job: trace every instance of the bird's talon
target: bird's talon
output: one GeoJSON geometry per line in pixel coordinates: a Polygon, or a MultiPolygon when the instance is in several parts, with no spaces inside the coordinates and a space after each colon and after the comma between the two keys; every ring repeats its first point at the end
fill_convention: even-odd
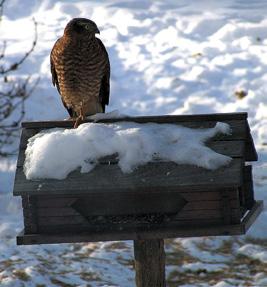
{"type": "Polygon", "coordinates": [[[76,120],[74,126],[75,129],[78,128],[78,127],[82,122],[83,119],[80,115],[76,120]]]}

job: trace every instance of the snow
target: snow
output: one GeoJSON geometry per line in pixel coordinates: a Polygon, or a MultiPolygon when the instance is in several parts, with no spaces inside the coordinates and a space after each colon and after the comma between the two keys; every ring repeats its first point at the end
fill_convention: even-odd
{"type": "MultiPolygon", "coordinates": [[[[100,37],[106,46],[111,59],[111,97],[108,112],[116,109],[125,114],[133,116],[140,115],[184,114],[248,111],[250,126],[259,157],[253,170],[255,198],[265,200],[265,210],[251,228],[246,236],[238,237],[180,239],[172,240],[167,250],[167,258],[171,258],[167,275],[171,286],[253,286],[267,286],[266,262],[267,214],[266,206],[267,168],[267,99],[266,95],[267,85],[267,6],[265,0],[185,1],[155,1],[149,0],[139,1],[117,0],[94,1],[10,0],[5,3],[3,21],[0,26],[1,39],[7,39],[7,61],[20,58],[31,45],[34,34],[32,19],[33,15],[38,23],[38,43],[33,54],[13,76],[19,79],[31,74],[33,80],[40,77],[39,85],[26,104],[25,120],[40,120],[63,119],[67,116],[56,90],[52,85],[49,67],[49,53],[56,39],[61,36],[67,21],[74,17],[86,17],[96,21],[101,31],[100,37]],[[180,274],[176,277],[171,274],[173,270],[177,271],[186,261],[194,263],[224,264],[230,267],[220,269],[213,280],[188,272],[180,274]],[[247,95],[241,100],[235,96],[235,91],[244,91],[247,95]]],[[[58,279],[76,286],[115,286],[128,287],[134,285],[134,271],[132,267],[132,245],[126,241],[124,250],[101,242],[87,245],[92,252],[85,253],[85,258],[78,254],[84,245],[74,245],[70,244],[35,246],[16,246],[14,237],[22,228],[22,219],[21,200],[12,196],[16,156],[0,161],[0,286],[35,286],[39,284],[53,287],[58,286],[53,279],[58,279]],[[25,271],[31,279],[26,282],[18,277],[17,270],[25,271]]]]}
{"type": "Polygon", "coordinates": [[[109,155],[118,154],[118,164],[123,173],[127,173],[131,172],[139,166],[157,159],[168,161],[172,161],[178,164],[190,164],[213,170],[230,163],[231,159],[230,157],[217,153],[203,144],[218,133],[230,134],[231,130],[229,125],[224,123],[218,122],[214,128],[204,129],[192,129],[172,124],[158,124],[154,123],[140,124],[132,122],[118,122],[114,124],[86,123],[81,125],[76,129],[51,129],[47,131],[41,132],[29,139],[25,153],[24,173],[27,179],[32,180],[44,178],[64,179],[72,171],[80,167],[82,173],[91,171],[97,163],[98,159],[109,155]]]}
{"type": "Polygon", "coordinates": [[[119,119],[127,117],[128,116],[124,114],[117,110],[115,110],[110,112],[104,113],[97,113],[93,115],[87,117],[87,119],[91,120],[95,120],[93,121],[96,122],[100,120],[107,119],[119,119]]]}
{"type": "Polygon", "coordinates": [[[238,254],[246,255],[255,259],[257,259],[264,263],[267,263],[267,254],[265,249],[258,246],[254,244],[246,244],[238,249],[238,254]]]}
{"type": "Polygon", "coordinates": [[[187,263],[182,265],[182,268],[186,271],[191,270],[189,271],[197,272],[195,271],[206,272],[212,272],[225,269],[228,266],[225,264],[219,264],[209,263],[196,262],[192,263],[187,263]]]}
{"type": "Polygon", "coordinates": [[[220,254],[213,251],[218,249],[223,245],[224,241],[223,237],[220,237],[222,238],[218,238],[214,243],[214,240],[206,239],[201,239],[202,241],[199,240],[199,238],[195,238],[179,239],[180,244],[184,247],[183,248],[187,250],[194,258],[198,258],[200,260],[205,263],[225,263],[229,261],[233,258],[232,254],[220,254]],[[200,241],[206,248],[199,248],[198,244],[199,244],[200,241]]]}

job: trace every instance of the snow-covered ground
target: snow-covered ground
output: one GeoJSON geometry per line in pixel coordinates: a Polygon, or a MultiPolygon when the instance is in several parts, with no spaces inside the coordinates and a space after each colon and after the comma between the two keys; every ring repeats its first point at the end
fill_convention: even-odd
{"type": "MultiPolygon", "coordinates": [[[[34,52],[15,75],[17,78],[31,74],[33,79],[40,76],[40,82],[26,106],[26,120],[63,119],[67,116],[56,90],[51,83],[49,60],[49,53],[56,39],[61,36],[67,21],[74,17],[86,17],[95,21],[100,29],[100,37],[106,46],[110,57],[112,73],[111,78],[111,98],[108,112],[116,109],[125,114],[133,115],[183,114],[247,111],[254,139],[260,160],[254,164],[254,176],[256,199],[267,199],[267,48],[267,4],[265,0],[181,1],[170,0],[162,1],[134,1],[118,0],[96,1],[8,0],[5,5],[4,16],[0,28],[1,39],[6,39],[8,43],[7,56],[10,61],[24,55],[24,51],[30,48],[34,32],[32,17],[38,22],[38,43],[34,52]]],[[[22,214],[20,199],[11,197],[16,158],[0,159],[0,286],[114,286],[129,287],[134,285],[134,274],[132,264],[132,244],[128,242],[118,242],[79,244],[69,244],[20,247],[16,247],[14,237],[22,227],[22,214]]],[[[267,286],[267,210],[265,210],[247,235],[242,237],[200,238],[166,240],[167,264],[167,276],[169,286],[267,286]]]]}

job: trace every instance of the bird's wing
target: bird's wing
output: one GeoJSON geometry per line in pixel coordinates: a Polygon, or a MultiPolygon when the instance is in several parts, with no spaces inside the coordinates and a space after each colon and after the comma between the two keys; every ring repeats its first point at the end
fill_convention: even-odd
{"type": "Polygon", "coordinates": [[[105,111],[105,105],[107,105],[109,104],[110,86],[110,64],[108,54],[105,48],[105,47],[99,38],[97,38],[97,40],[100,46],[103,53],[103,55],[106,59],[106,63],[105,72],[102,78],[101,83],[99,96],[100,100],[103,110],[104,113],[105,111]]]}
{"type": "Polygon", "coordinates": [[[64,97],[61,95],[60,88],[58,80],[58,77],[56,71],[55,64],[53,58],[53,54],[55,53],[55,49],[56,51],[58,45],[60,45],[60,39],[58,39],[54,45],[50,54],[50,65],[52,77],[52,82],[54,86],[56,86],[57,89],[61,97],[62,102],[64,106],[67,110],[71,118],[72,116],[73,118],[73,110],[65,104],[64,97]]]}
{"type": "Polygon", "coordinates": [[[57,75],[55,67],[55,64],[53,60],[53,54],[55,51],[60,39],[58,39],[54,45],[50,54],[50,65],[52,77],[52,82],[54,86],[56,86],[57,89],[60,95],[60,89],[57,75]]]}

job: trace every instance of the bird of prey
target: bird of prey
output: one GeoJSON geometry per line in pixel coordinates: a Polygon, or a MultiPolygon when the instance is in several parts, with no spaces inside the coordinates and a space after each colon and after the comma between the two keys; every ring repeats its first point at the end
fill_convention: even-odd
{"type": "Polygon", "coordinates": [[[77,127],[85,117],[96,113],[105,112],[105,106],[109,104],[110,83],[110,65],[107,51],[99,38],[95,37],[96,33],[100,33],[96,24],[91,20],[84,18],[74,18],[65,27],[63,36],[56,41],[50,55],[50,59],[52,78],[52,83],[57,89],[61,97],[63,104],[67,110],[71,119],[76,119],[74,127],[77,127]]]}

